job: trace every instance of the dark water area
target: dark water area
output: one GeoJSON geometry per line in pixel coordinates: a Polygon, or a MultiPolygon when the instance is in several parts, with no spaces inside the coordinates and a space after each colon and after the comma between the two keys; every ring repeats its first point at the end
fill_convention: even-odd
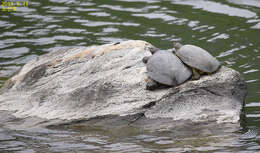
{"type": "Polygon", "coordinates": [[[192,44],[197,45],[207,50],[213,55],[224,65],[232,68],[242,73],[248,85],[248,93],[245,106],[245,116],[239,125],[235,124],[211,125],[192,124],[181,128],[171,129],[166,128],[153,130],[148,127],[142,128],[128,126],[118,127],[76,126],[50,128],[35,128],[15,129],[15,125],[20,124],[20,120],[13,121],[14,128],[6,128],[4,119],[5,113],[1,111],[0,138],[0,153],[11,152],[27,153],[40,152],[160,152],[246,152],[260,152],[260,70],[260,0],[160,0],[80,0],[47,0],[41,1],[29,0],[29,6],[17,7],[16,11],[9,12],[1,10],[0,15],[0,86],[27,62],[36,57],[61,48],[97,45],[134,39],[147,41],[159,48],[167,50],[172,48],[172,42],[179,41],[184,44],[192,44]]]}

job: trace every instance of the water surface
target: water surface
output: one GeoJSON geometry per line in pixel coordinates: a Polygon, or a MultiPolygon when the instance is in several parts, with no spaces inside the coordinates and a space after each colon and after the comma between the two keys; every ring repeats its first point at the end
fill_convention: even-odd
{"type": "MultiPolygon", "coordinates": [[[[162,49],[171,49],[173,41],[179,41],[184,44],[194,44],[206,49],[224,65],[243,73],[249,88],[245,108],[246,115],[240,125],[228,124],[212,127],[210,123],[203,125],[192,124],[187,127],[176,129],[167,128],[154,130],[148,128],[128,127],[97,127],[85,126],[52,128],[52,129],[43,128],[19,129],[5,127],[5,113],[1,111],[0,140],[0,150],[7,152],[87,152],[99,152],[103,151],[110,152],[154,152],[158,151],[171,152],[202,152],[206,151],[213,152],[260,152],[260,119],[260,82],[259,78],[260,52],[260,0],[254,0],[166,0],[100,0],[96,1],[92,0],[85,1],[79,0],[49,0],[41,1],[31,0],[29,7],[18,7],[16,12],[1,12],[0,19],[0,85],[30,60],[39,56],[60,48],[79,46],[86,46],[118,42],[133,39],[145,40],[162,49]]],[[[21,120],[12,120],[13,126],[20,124],[21,120]]]]}

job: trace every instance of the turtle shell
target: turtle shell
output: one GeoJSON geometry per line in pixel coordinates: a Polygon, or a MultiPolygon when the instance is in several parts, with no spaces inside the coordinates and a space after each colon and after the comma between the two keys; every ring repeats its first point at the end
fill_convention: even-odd
{"type": "Polygon", "coordinates": [[[180,59],[171,52],[165,51],[158,51],[152,55],[149,59],[146,65],[147,66],[148,76],[155,81],[165,85],[174,86],[178,85],[182,83],[188,79],[191,75],[192,74],[190,70],[182,63],[180,59]]]}
{"type": "Polygon", "coordinates": [[[205,72],[211,73],[216,71],[219,67],[220,66],[219,61],[215,58],[209,53],[205,50],[197,46],[191,45],[184,45],[178,50],[177,50],[176,54],[183,62],[189,66],[205,72]]]}

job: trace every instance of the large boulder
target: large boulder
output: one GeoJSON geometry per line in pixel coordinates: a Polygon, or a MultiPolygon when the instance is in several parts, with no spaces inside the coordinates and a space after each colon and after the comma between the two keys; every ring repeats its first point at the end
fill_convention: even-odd
{"type": "Polygon", "coordinates": [[[0,100],[0,110],[6,110],[12,112],[12,115],[19,118],[36,117],[48,120],[54,119],[67,121],[86,120],[101,117],[104,119],[109,116],[130,118],[129,122],[135,121],[140,117],[155,119],[165,118],[173,120],[190,120],[194,121],[213,120],[219,122],[237,122],[242,110],[247,90],[246,84],[240,73],[232,69],[222,66],[218,72],[214,74],[206,76],[202,76],[200,80],[192,81],[188,81],[178,87],[163,89],[152,91],[145,90],[147,75],[145,64],[142,63],[142,57],[150,55],[149,50],[156,48],[149,43],[142,41],[131,41],[133,40],[120,43],[78,48],[64,49],[49,53],[31,61],[22,68],[19,73],[8,80],[1,91],[0,100]]]}

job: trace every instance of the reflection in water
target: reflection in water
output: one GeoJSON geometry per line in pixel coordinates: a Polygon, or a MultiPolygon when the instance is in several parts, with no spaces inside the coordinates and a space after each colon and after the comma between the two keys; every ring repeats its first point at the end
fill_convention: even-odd
{"type": "Polygon", "coordinates": [[[160,151],[169,152],[216,151],[225,152],[260,151],[259,138],[260,127],[259,123],[260,101],[259,58],[260,42],[259,35],[260,23],[259,12],[260,2],[256,0],[228,0],[224,1],[202,0],[193,1],[167,0],[163,1],[155,0],[125,0],[109,1],[101,0],[97,1],[91,0],[87,1],[73,0],[53,0],[39,1],[31,0],[31,5],[27,7],[19,7],[16,12],[1,12],[0,21],[0,85],[26,63],[40,55],[65,47],[85,46],[118,42],[131,39],[140,39],[150,42],[159,48],[170,50],[172,46],[172,41],[180,41],[184,44],[188,43],[197,45],[208,50],[213,55],[223,64],[233,68],[243,73],[249,86],[247,102],[245,109],[246,113],[245,122],[241,122],[242,127],[233,124],[227,125],[212,125],[208,123],[200,124],[188,124],[178,127],[168,127],[153,129],[149,126],[145,127],[92,127],[87,125],[53,129],[40,128],[22,130],[14,129],[23,121],[6,119],[6,113],[1,113],[0,140],[0,150],[7,151],[42,152],[65,152],[80,151],[99,152],[103,151],[112,152],[156,152],[160,151]],[[6,126],[11,123],[13,128],[6,126]]]}
{"type": "Polygon", "coordinates": [[[114,126],[109,124],[105,127],[101,126],[78,124],[63,126],[57,126],[53,129],[36,128],[32,128],[24,130],[12,131],[7,132],[2,129],[0,132],[0,148],[3,150],[17,150],[26,151],[29,149],[38,152],[65,152],[74,151],[121,152],[156,152],[160,151],[167,152],[200,151],[210,151],[225,150],[230,152],[239,151],[243,145],[243,141],[251,139],[256,137],[257,133],[251,130],[242,135],[234,132],[238,131],[239,125],[233,124],[225,124],[205,123],[202,124],[198,123],[186,123],[179,126],[177,122],[170,125],[163,127],[162,126],[156,127],[157,125],[153,123],[141,127],[137,125],[127,126],[114,126]]]}

